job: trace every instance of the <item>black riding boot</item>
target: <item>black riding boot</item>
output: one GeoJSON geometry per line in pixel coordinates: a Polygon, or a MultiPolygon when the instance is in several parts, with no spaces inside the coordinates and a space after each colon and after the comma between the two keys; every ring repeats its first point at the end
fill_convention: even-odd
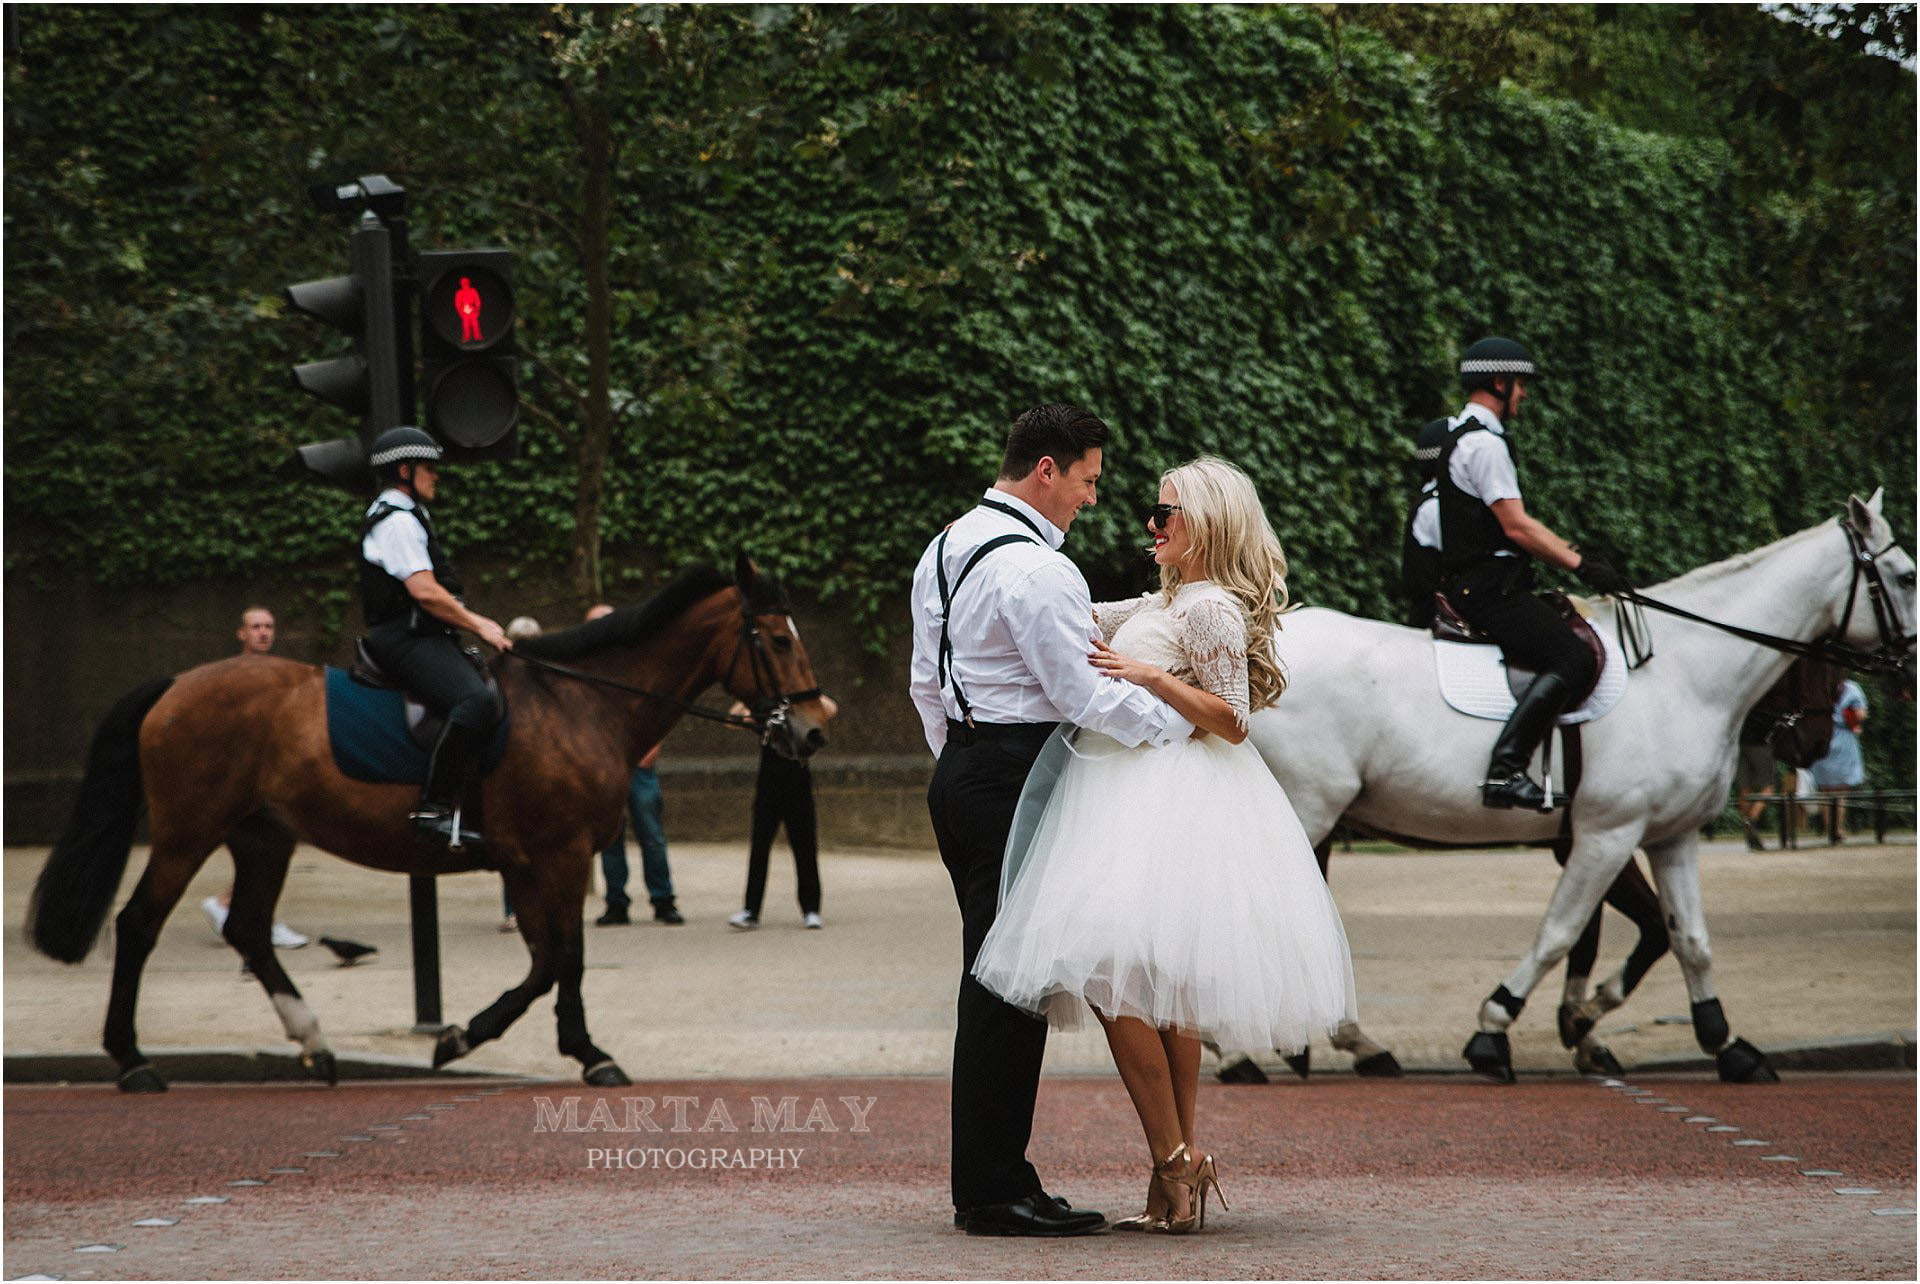
{"type": "Polygon", "coordinates": [[[1549,804],[1544,790],[1530,778],[1526,772],[1534,751],[1553,728],[1570,695],[1570,688],[1558,675],[1539,674],[1520,697],[1495,746],[1482,790],[1484,807],[1499,809],[1522,808],[1545,812],[1561,805],[1561,799],[1549,804]]]}
{"type": "Polygon", "coordinates": [[[409,816],[418,831],[442,841],[452,851],[478,852],[484,849],[486,839],[459,816],[460,805],[480,772],[482,744],[487,729],[464,727],[448,722],[434,751],[420,803],[409,816]]]}

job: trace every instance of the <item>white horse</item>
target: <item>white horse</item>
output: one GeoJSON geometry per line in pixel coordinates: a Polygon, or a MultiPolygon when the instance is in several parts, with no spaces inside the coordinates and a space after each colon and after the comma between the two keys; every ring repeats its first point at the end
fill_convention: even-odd
{"type": "MultiPolygon", "coordinates": [[[[1478,1071],[1512,1081],[1507,1029],[1538,982],[1567,952],[1637,848],[1645,849],[1692,1004],[1694,1033],[1725,1079],[1751,1082],[1775,1077],[1763,1054],[1731,1033],[1714,986],[1696,854],[1698,830],[1724,808],[1733,776],[1738,727],[1793,656],[1698,623],[1653,615],[1656,650],[1609,713],[1584,727],[1584,774],[1571,807],[1573,845],[1531,950],[1485,1003],[1465,1054],[1478,1071]]],[[[1483,809],[1477,789],[1501,724],[1456,713],[1441,699],[1428,633],[1321,608],[1288,614],[1274,644],[1290,677],[1279,703],[1252,716],[1251,738],[1290,797],[1310,838],[1323,844],[1343,818],[1368,831],[1435,845],[1550,844],[1560,830],[1561,815],[1483,809]]],[[[1837,635],[1846,646],[1910,663],[1914,641],[1914,562],[1893,540],[1877,490],[1871,500],[1850,499],[1846,515],[1644,591],[1648,598],[1726,624],[1801,642],[1837,635]]],[[[1624,999],[1628,984],[1615,973],[1583,1008],[1581,1035],[1624,999]]],[[[1392,1057],[1349,1022],[1333,1039],[1366,1067],[1392,1057]]],[[[1614,629],[1616,602],[1593,602],[1592,624],[1602,631],[1614,629]]]]}

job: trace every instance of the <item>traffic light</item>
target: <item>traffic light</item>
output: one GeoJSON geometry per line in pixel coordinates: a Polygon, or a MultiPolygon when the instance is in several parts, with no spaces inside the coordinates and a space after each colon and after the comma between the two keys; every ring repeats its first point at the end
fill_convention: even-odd
{"type": "Polygon", "coordinates": [[[389,229],[371,211],[363,215],[350,237],[350,274],[288,286],[284,292],[289,305],[354,338],[354,352],[350,355],[309,362],[291,368],[293,386],[360,417],[356,436],[296,448],[301,466],[339,484],[358,489],[369,481],[366,459],[368,445],[379,432],[409,420],[403,367],[407,364],[394,304],[394,258],[389,229]]]}
{"type": "Polygon", "coordinates": [[[422,393],[425,426],[444,447],[452,462],[515,458],[519,404],[511,251],[496,248],[425,252],[420,255],[422,393]]]}

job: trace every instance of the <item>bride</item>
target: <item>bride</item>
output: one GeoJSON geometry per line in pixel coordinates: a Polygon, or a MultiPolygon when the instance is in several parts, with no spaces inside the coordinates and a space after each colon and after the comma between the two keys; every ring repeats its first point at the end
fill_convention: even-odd
{"type": "Polygon", "coordinates": [[[1183,1233],[1203,1226],[1208,1193],[1220,1195],[1214,1162],[1195,1140],[1195,1106],[1202,1039],[1228,1049],[1297,1049],[1355,1015],[1354,985],[1344,930],[1311,848],[1284,793],[1246,738],[1248,713],[1276,702],[1286,685],[1270,644],[1286,601],[1285,558],[1247,475],[1222,459],[1203,457],[1167,472],[1147,517],[1161,589],[1130,601],[1095,605],[1094,668],[1150,689],[1197,726],[1193,738],[1163,747],[1128,748],[1100,734],[1063,727],[1033,770],[1010,837],[998,916],[975,961],[974,974],[992,992],[1064,1029],[1078,1026],[1084,999],[1102,1023],[1117,1066],[1143,1126],[1153,1162],[1145,1212],[1115,1224],[1115,1229],[1183,1233]]]}

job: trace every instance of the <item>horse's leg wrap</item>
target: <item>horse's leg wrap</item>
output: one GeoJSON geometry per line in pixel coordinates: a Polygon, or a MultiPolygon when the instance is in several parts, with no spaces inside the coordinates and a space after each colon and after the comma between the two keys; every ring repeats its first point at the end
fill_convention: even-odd
{"type": "Polygon", "coordinates": [[[1514,995],[1503,982],[1483,1004],[1481,1015],[1481,1029],[1488,1033],[1502,1033],[1522,1011],[1525,1000],[1514,995]]]}
{"type": "Polygon", "coordinates": [[[1714,1055],[1727,1045],[1730,1035],[1730,1028],[1723,1011],[1721,1001],[1716,997],[1691,1004],[1692,1023],[1697,1044],[1707,1055],[1714,1055]]]}

